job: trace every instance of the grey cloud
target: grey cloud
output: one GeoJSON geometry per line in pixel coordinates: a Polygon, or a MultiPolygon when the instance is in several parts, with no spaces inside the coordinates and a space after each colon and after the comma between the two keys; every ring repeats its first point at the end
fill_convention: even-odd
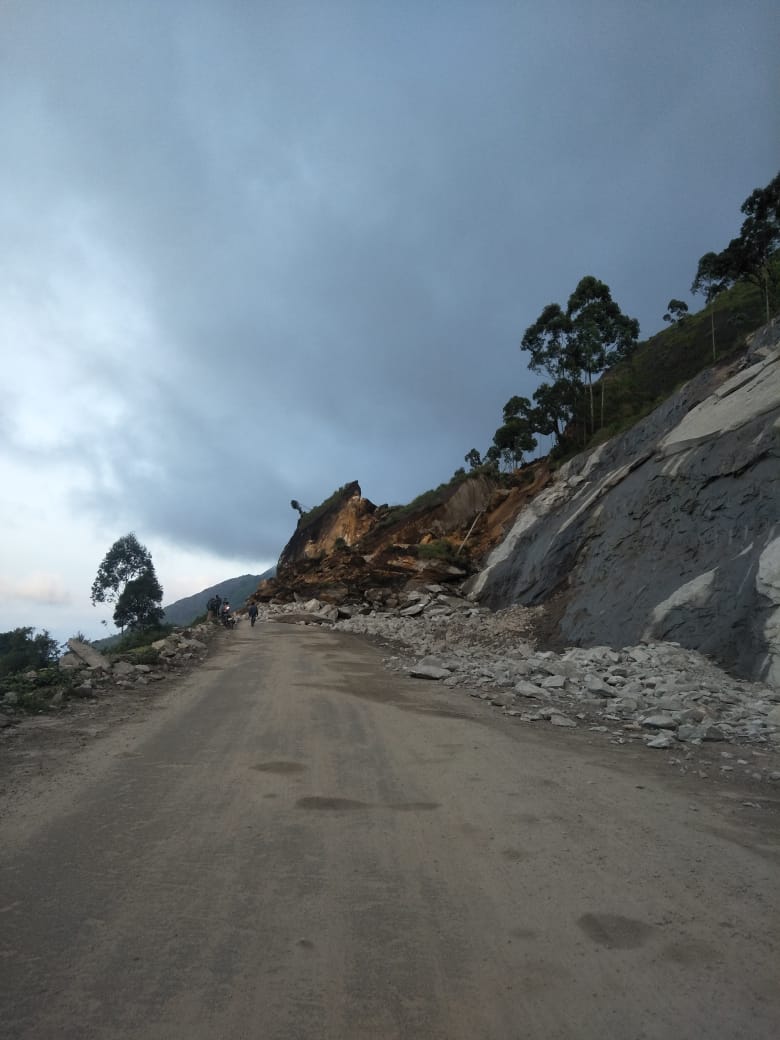
{"type": "Polygon", "coordinates": [[[98,393],[120,393],[127,412],[121,428],[102,427],[71,446],[93,469],[93,490],[78,505],[110,518],[120,498],[134,504],[140,526],[215,552],[275,555],[292,530],[291,496],[311,504],[354,477],[374,499],[402,500],[449,477],[470,447],[486,448],[508,396],[535,388],[517,346],[524,329],[550,300],[564,300],[585,272],[606,279],[622,306],[652,334],[671,295],[684,295],[702,251],[722,246],[734,232],[744,195],[777,172],[769,3],[672,5],[550,4],[537,14],[524,5],[257,5],[214,4],[114,4],[24,5],[13,15],[0,66],[0,115],[13,151],[0,180],[15,248],[0,263],[31,293],[30,273],[64,264],[63,229],[79,223],[97,255],[104,253],[150,327],[148,339],[117,326],[112,349],[72,338],[73,359],[98,393]]]}

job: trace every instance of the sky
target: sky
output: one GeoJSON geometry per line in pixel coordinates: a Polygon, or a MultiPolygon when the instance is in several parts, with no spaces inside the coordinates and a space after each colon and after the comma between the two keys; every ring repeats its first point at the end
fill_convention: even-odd
{"type": "Polygon", "coordinates": [[[402,503],[450,478],[471,448],[487,450],[509,396],[532,393],[540,379],[528,373],[519,340],[548,302],[563,303],[586,273],[606,281],[624,312],[639,319],[643,339],[659,330],[670,297],[686,299],[701,254],[722,249],[739,230],[741,202],[780,169],[780,33],[774,0],[439,0],[242,0],[0,0],[0,631],[27,624],[63,640],[78,631],[93,639],[112,631],[111,608],[92,607],[88,595],[100,562],[115,539],[131,531],[149,548],[168,603],[232,576],[261,572],[273,564],[296,526],[291,498],[310,508],[352,479],[374,503],[402,503]]]}

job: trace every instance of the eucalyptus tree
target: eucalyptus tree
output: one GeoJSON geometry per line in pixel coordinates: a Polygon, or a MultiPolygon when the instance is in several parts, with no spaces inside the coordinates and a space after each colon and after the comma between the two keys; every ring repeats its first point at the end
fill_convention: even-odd
{"type": "Polygon", "coordinates": [[[663,320],[672,324],[678,324],[684,320],[688,315],[689,309],[687,303],[676,298],[672,298],[667,305],[667,311],[663,316],[663,320]]]}
{"type": "Polygon", "coordinates": [[[471,470],[479,468],[483,463],[480,453],[477,449],[473,448],[464,456],[464,461],[468,464],[471,470]]]}
{"type": "Polygon", "coordinates": [[[730,277],[728,271],[728,262],[723,254],[717,254],[711,251],[700,258],[697,269],[697,273],[691,286],[691,292],[704,296],[706,306],[710,306],[711,339],[712,343],[713,361],[717,358],[714,316],[714,300],[730,285],[730,277]]]}
{"type": "MultiPolygon", "coordinates": [[[[551,390],[543,393],[538,405],[543,408],[552,398],[554,390],[555,410],[554,427],[558,440],[562,437],[561,422],[568,409],[570,421],[575,415],[580,401],[589,400],[589,415],[582,415],[583,434],[595,430],[595,411],[593,391],[594,378],[608,366],[628,355],[636,345],[639,333],[639,322],[624,314],[612,297],[609,285],[591,275],[582,278],[570,296],[565,310],[557,303],[548,304],[534,323],[525,330],[520,347],[530,354],[529,368],[533,371],[546,373],[552,378],[551,390]]],[[[602,385],[602,424],[604,410],[602,385]]]]}
{"type": "Polygon", "coordinates": [[[507,468],[516,468],[521,465],[524,455],[535,450],[538,442],[534,434],[537,424],[537,410],[528,398],[514,395],[505,405],[503,411],[503,425],[494,433],[493,444],[498,451],[507,468]]]}
{"type": "MultiPolygon", "coordinates": [[[[623,314],[619,306],[612,298],[611,291],[606,283],[589,275],[581,279],[568,301],[567,314],[572,327],[573,353],[580,370],[587,381],[591,432],[595,431],[595,416],[593,386],[594,376],[630,354],[637,342],[639,334],[639,321],[623,314]]],[[[601,380],[601,423],[603,426],[605,381],[601,380]]]]}
{"type": "Polygon", "coordinates": [[[745,216],[739,234],[719,256],[723,270],[729,284],[744,279],[756,285],[764,296],[766,321],[770,321],[770,296],[778,278],[778,266],[774,261],[780,247],[780,172],[766,187],[755,189],[742,204],[741,211],[745,216]]]}

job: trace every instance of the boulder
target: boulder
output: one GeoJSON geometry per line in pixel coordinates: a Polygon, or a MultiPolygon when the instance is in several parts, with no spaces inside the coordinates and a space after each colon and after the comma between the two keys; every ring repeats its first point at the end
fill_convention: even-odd
{"type": "Polygon", "coordinates": [[[674,746],[675,742],[674,738],[667,733],[662,733],[645,741],[647,747],[653,749],[667,749],[674,746]]]}
{"type": "Polygon", "coordinates": [[[70,650],[82,665],[85,665],[91,669],[101,669],[108,670],[108,663],[105,657],[98,651],[89,644],[77,639],[69,639],[67,644],[70,650]]]}
{"type": "Polygon", "coordinates": [[[547,690],[563,690],[566,686],[567,679],[562,675],[552,674],[541,680],[541,686],[547,690]]]}
{"type": "Polygon", "coordinates": [[[529,681],[521,680],[515,684],[514,689],[516,693],[520,696],[528,698],[544,698],[549,695],[539,686],[529,681]]]}
{"type": "Polygon", "coordinates": [[[552,714],[549,721],[553,725],[559,727],[576,728],[577,724],[575,721],[561,714],[552,714]]]}
{"type": "Polygon", "coordinates": [[[615,697],[615,692],[614,687],[607,685],[600,676],[590,673],[585,676],[585,687],[588,692],[605,697],[615,697]]]}
{"type": "Polygon", "coordinates": [[[649,716],[642,720],[642,726],[654,729],[676,729],[678,724],[675,719],[668,715],[659,714],[649,716]]]}
{"type": "Polygon", "coordinates": [[[413,677],[434,680],[439,680],[448,678],[452,673],[448,669],[435,664],[426,664],[421,662],[411,668],[409,674],[413,677]]]}

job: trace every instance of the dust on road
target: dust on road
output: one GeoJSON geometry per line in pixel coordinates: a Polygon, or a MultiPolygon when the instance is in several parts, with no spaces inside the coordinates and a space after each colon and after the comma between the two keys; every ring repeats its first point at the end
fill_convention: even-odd
{"type": "Polygon", "coordinates": [[[209,662],[152,702],[122,708],[125,717],[61,756],[42,755],[46,768],[6,791],[0,835],[0,1037],[168,1040],[458,1038],[773,1038],[780,1033],[780,995],[777,990],[779,819],[776,804],[746,809],[743,790],[668,776],[645,749],[614,749],[583,731],[542,734],[500,718],[461,693],[384,673],[376,650],[350,637],[297,626],[266,625],[229,634],[209,662]]]}

